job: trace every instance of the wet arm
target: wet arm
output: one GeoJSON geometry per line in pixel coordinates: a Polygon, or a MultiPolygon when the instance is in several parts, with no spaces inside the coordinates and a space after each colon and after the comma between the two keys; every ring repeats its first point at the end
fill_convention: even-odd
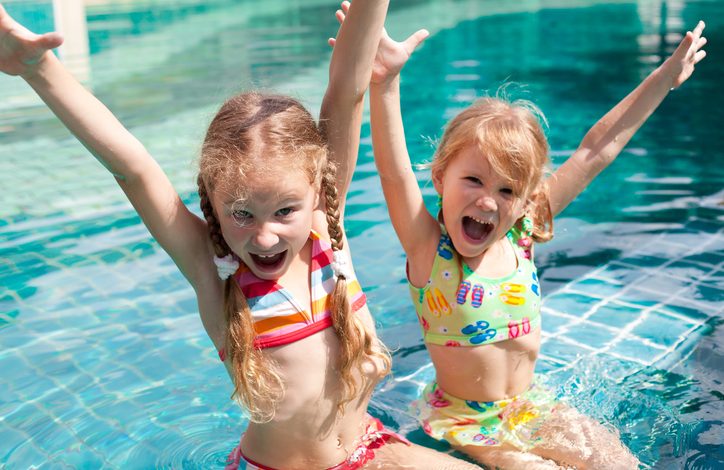
{"type": "Polygon", "coordinates": [[[329,81],[320,112],[320,121],[327,138],[331,157],[337,165],[337,184],[340,206],[340,215],[343,216],[345,198],[355,168],[359,146],[364,97],[369,85],[373,63],[388,6],[389,0],[354,0],[347,12],[338,33],[330,64],[329,81]]]}
{"type": "Polygon", "coordinates": [[[693,73],[694,65],[705,57],[705,52],[701,49],[707,40],[701,36],[704,26],[701,21],[694,32],[689,32],[671,57],[655,70],[635,89],[594,125],[585,136],[579,147],[569,159],[556,171],[549,181],[551,208],[554,216],[559,213],[604,169],[616,158],[635,133],[655,110],[672,89],[682,84],[693,73]]]}
{"type": "Polygon", "coordinates": [[[194,284],[194,268],[198,265],[195,257],[208,252],[204,222],[190,212],[182,202],[164,172],[143,146],[115,117],[111,112],[73,77],[52,53],[47,51],[34,71],[22,76],[63,123],[90,152],[112,173],[154,237],[171,256],[187,278],[194,284]]]}
{"type": "Polygon", "coordinates": [[[411,281],[418,286],[417,272],[425,279],[429,273],[440,232],[436,221],[427,210],[411,164],[406,145],[400,105],[400,76],[398,74],[380,83],[373,83],[370,88],[370,105],[373,143],[375,160],[393,226],[408,258],[411,281]]]}

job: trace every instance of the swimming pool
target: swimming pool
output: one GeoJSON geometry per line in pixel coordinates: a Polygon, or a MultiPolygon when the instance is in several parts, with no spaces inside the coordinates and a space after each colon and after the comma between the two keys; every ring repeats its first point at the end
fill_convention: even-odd
{"type": "MultiPolygon", "coordinates": [[[[706,1],[662,2],[521,1],[513,12],[505,1],[446,0],[420,1],[393,1],[388,29],[397,37],[424,25],[434,33],[405,70],[402,88],[406,128],[412,156],[420,163],[432,154],[427,138],[439,137],[442,124],[483,90],[494,89],[507,80],[528,85],[515,91],[534,100],[547,114],[554,163],[565,160],[590,125],[639,82],[678,41],[677,33],[705,18],[709,57],[682,89],[672,93],[613,165],[557,220],[555,240],[536,253],[544,291],[544,341],[540,368],[562,395],[586,412],[616,428],[641,461],[657,468],[718,469],[724,462],[720,447],[724,430],[721,342],[724,313],[723,140],[724,95],[721,91],[724,4],[706,1]]],[[[21,81],[0,77],[0,183],[4,189],[0,209],[0,368],[4,393],[0,400],[0,467],[208,468],[221,465],[244,427],[241,411],[230,399],[230,382],[198,320],[193,292],[143,227],[112,179],[33,97],[21,81]]],[[[153,10],[143,1],[88,8],[92,74],[91,86],[160,161],[186,202],[196,210],[194,163],[207,122],[223,98],[250,85],[290,92],[318,110],[329,55],[324,39],[334,33],[333,1],[237,2],[218,0],[201,7],[191,1],[159,2],[153,10]]],[[[404,287],[404,259],[390,226],[372,161],[367,125],[360,160],[350,194],[347,225],[359,275],[385,340],[394,351],[394,376],[382,385],[373,402],[373,413],[420,444],[433,445],[402,410],[431,373],[404,287]]],[[[8,9],[28,8],[28,2],[9,2],[8,9]]],[[[428,183],[425,194],[434,205],[432,186],[428,183]]]]}

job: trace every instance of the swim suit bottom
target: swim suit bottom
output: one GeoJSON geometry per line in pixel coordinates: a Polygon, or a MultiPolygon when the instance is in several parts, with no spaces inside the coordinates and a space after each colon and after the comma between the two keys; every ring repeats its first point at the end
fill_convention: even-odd
{"type": "MultiPolygon", "coordinates": [[[[368,423],[365,432],[355,443],[355,447],[345,461],[337,465],[328,468],[327,470],[353,470],[362,468],[365,464],[373,460],[375,456],[374,450],[384,446],[389,440],[393,440],[411,445],[407,439],[396,433],[385,429],[381,421],[368,415],[368,423]]],[[[240,443],[228,456],[225,470],[236,470],[239,466],[242,459],[246,464],[247,470],[276,470],[271,467],[263,465],[252,460],[243,455],[240,443]]]]}
{"type": "Polygon", "coordinates": [[[480,402],[461,399],[445,393],[434,381],[426,386],[421,397],[411,404],[411,411],[418,419],[426,434],[438,440],[445,441],[455,446],[494,446],[506,443],[522,451],[528,451],[540,440],[535,434],[548,416],[554,412],[558,404],[553,393],[539,384],[536,377],[529,389],[517,396],[508,399],[492,402],[480,402]]]}

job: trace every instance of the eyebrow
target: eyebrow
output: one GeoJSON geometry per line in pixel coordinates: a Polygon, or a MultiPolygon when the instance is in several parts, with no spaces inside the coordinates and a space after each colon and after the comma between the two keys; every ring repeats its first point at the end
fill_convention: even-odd
{"type": "MultiPolygon", "coordinates": [[[[300,195],[293,191],[289,191],[287,192],[278,193],[274,196],[276,197],[275,203],[281,205],[287,204],[293,202],[298,203],[304,200],[305,195],[300,195]]],[[[248,198],[242,198],[230,199],[223,202],[225,205],[230,206],[238,205],[239,206],[244,206],[248,205],[253,198],[246,197],[248,198]]],[[[269,198],[265,198],[268,200],[269,198]]]]}

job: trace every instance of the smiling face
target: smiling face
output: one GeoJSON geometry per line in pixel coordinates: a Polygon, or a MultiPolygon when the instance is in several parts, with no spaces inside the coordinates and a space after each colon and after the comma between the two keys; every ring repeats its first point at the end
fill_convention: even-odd
{"type": "Polygon", "coordinates": [[[313,213],[319,202],[319,192],[315,185],[311,184],[306,173],[299,170],[293,170],[286,172],[279,171],[244,179],[244,198],[239,198],[222,190],[215,191],[211,199],[217,215],[223,236],[229,247],[254,274],[261,279],[274,280],[278,279],[285,273],[308,241],[312,227],[313,213]]]}
{"type": "Polygon", "coordinates": [[[432,174],[436,190],[443,198],[442,214],[447,229],[457,250],[466,258],[476,258],[501,239],[528,209],[532,218],[542,226],[546,223],[537,211],[545,211],[547,201],[540,205],[535,201],[538,196],[545,193],[543,178],[548,161],[548,146],[540,121],[545,121],[539,110],[530,102],[519,100],[511,102],[504,99],[488,97],[479,99],[452,119],[446,128],[432,164],[432,174]]]}
{"type": "Polygon", "coordinates": [[[489,162],[477,145],[470,144],[454,157],[444,169],[433,173],[433,180],[436,191],[442,196],[442,213],[446,228],[457,251],[465,258],[473,259],[481,255],[497,241],[504,237],[509,230],[524,213],[524,199],[518,194],[509,180],[493,170],[489,162]]]}

